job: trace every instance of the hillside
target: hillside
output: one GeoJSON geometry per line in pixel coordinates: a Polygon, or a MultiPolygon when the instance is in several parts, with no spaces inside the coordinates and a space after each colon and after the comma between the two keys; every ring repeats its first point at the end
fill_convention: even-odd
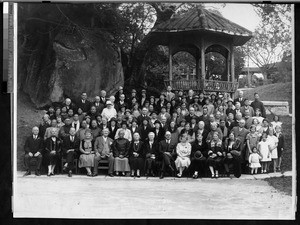
{"type": "Polygon", "coordinates": [[[289,101],[290,113],[292,113],[292,82],[287,82],[289,83],[280,83],[272,84],[261,86],[251,89],[244,90],[244,96],[249,99],[252,100],[254,99],[254,93],[259,93],[260,97],[261,100],[272,101],[289,101]]]}

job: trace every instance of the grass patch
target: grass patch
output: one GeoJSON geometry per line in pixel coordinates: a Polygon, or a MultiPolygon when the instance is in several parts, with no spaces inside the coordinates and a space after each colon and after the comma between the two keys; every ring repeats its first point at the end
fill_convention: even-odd
{"type": "MultiPolygon", "coordinates": [[[[256,91],[259,95],[261,100],[264,101],[288,101],[289,105],[289,110],[291,114],[292,112],[292,82],[288,82],[286,83],[280,83],[265,85],[250,89],[246,90],[244,90],[244,97],[250,99],[250,100],[254,100],[254,94],[256,91]]],[[[237,97],[237,92],[236,95],[237,97]]]]}
{"type": "Polygon", "coordinates": [[[289,176],[285,177],[276,177],[263,179],[268,182],[268,184],[275,188],[277,190],[291,196],[292,194],[292,176],[289,176]]]}

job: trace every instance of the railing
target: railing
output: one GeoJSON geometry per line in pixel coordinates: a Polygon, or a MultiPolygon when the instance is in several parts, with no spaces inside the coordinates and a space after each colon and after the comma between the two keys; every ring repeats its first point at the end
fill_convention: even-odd
{"type": "Polygon", "coordinates": [[[228,92],[233,93],[237,90],[238,86],[238,82],[221,81],[213,80],[205,80],[204,83],[204,87],[205,91],[223,92],[228,92]]]}
{"type": "Polygon", "coordinates": [[[166,87],[170,85],[174,90],[181,90],[179,89],[186,90],[192,89],[195,90],[203,90],[209,92],[226,92],[233,93],[237,90],[238,86],[238,82],[221,81],[213,80],[205,80],[204,83],[204,89],[201,85],[201,81],[199,80],[175,80],[169,81],[171,80],[165,80],[165,85],[166,87]]]}
{"type": "Polygon", "coordinates": [[[186,90],[192,89],[195,90],[200,90],[201,88],[200,80],[175,80],[169,81],[171,80],[165,80],[165,86],[169,86],[169,85],[175,90],[181,90],[179,89],[186,90]]]}

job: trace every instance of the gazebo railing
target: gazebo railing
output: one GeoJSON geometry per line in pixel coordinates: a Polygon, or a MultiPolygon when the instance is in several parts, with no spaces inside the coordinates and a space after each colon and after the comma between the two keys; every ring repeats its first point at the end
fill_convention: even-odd
{"type": "Polygon", "coordinates": [[[204,80],[204,89],[201,85],[201,80],[187,80],[181,79],[179,80],[175,80],[169,81],[171,80],[165,80],[165,85],[166,87],[170,85],[171,86],[173,90],[181,90],[179,89],[186,90],[192,89],[195,90],[203,90],[207,92],[226,92],[233,93],[237,90],[238,86],[238,82],[223,81],[211,80],[204,80]]]}
{"type": "Polygon", "coordinates": [[[186,80],[180,79],[182,80],[175,80],[169,81],[171,80],[165,80],[165,86],[169,86],[169,85],[175,90],[181,90],[179,89],[186,90],[192,89],[195,90],[199,90],[201,89],[200,80],[186,80]]]}
{"type": "Polygon", "coordinates": [[[238,82],[221,81],[213,80],[205,80],[204,83],[204,87],[205,91],[220,92],[228,92],[233,93],[237,90],[238,86],[238,82]]]}

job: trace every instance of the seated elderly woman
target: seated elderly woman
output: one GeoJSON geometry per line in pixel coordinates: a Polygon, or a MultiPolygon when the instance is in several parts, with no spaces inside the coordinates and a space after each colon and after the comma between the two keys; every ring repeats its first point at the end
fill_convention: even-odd
{"type": "Polygon", "coordinates": [[[195,172],[194,173],[192,178],[197,179],[199,175],[200,172],[202,177],[203,176],[206,174],[206,170],[207,150],[207,146],[206,142],[201,134],[198,134],[196,140],[192,145],[191,158],[191,171],[195,172]]]}
{"type": "Polygon", "coordinates": [[[233,132],[232,131],[229,135],[229,137],[225,139],[224,144],[224,156],[225,154],[224,164],[225,170],[228,177],[230,176],[229,167],[229,165],[233,165],[233,172],[235,177],[239,178],[241,175],[241,166],[242,160],[240,148],[241,142],[239,138],[236,138],[233,132]]]}
{"type": "Polygon", "coordinates": [[[140,177],[140,173],[143,168],[144,162],[143,141],[140,141],[140,137],[139,133],[135,132],[133,135],[133,139],[132,143],[130,147],[129,154],[129,162],[131,169],[131,176],[134,177],[135,175],[139,178],[140,177]]]}
{"type": "Polygon", "coordinates": [[[114,158],[115,156],[114,167],[114,171],[115,171],[117,176],[118,176],[120,172],[123,176],[127,175],[125,173],[130,171],[130,168],[128,163],[129,151],[130,147],[130,143],[128,139],[124,138],[125,133],[124,130],[121,130],[120,129],[118,138],[115,140],[114,141],[112,146],[113,152],[114,158]]]}
{"type": "Polygon", "coordinates": [[[83,167],[86,168],[87,174],[87,176],[92,176],[91,167],[95,166],[94,165],[94,148],[92,135],[90,131],[91,130],[86,130],[85,134],[85,138],[80,142],[79,151],[80,149],[81,154],[79,158],[79,162],[78,167],[81,168],[83,167]]]}
{"type": "Polygon", "coordinates": [[[223,148],[222,141],[219,136],[219,134],[218,132],[214,132],[212,139],[208,144],[208,157],[207,161],[209,168],[211,172],[211,177],[214,178],[218,178],[218,174],[220,169],[221,169],[223,161],[223,148]]]}
{"type": "Polygon", "coordinates": [[[145,160],[145,164],[146,176],[150,175],[155,176],[154,174],[155,168],[155,160],[158,153],[158,141],[157,143],[154,139],[155,135],[153,132],[149,132],[148,137],[145,142],[143,147],[144,151],[144,154],[146,158],[145,160]]]}
{"type": "Polygon", "coordinates": [[[48,167],[48,172],[47,176],[55,175],[54,174],[54,170],[57,163],[59,159],[59,155],[61,150],[61,141],[57,136],[57,131],[54,127],[50,130],[51,136],[45,140],[45,148],[43,157],[45,162],[48,167]]]}
{"type": "Polygon", "coordinates": [[[175,161],[175,163],[176,167],[179,172],[177,175],[177,177],[181,177],[184,170],[185,169],[189,167],[191,162],[190,159],[191,149],[191,145],[188,141],[188,135],[185,133],[184,133],[180,135],[180,142],[177,144],[176,149],[177,157],[175,161]]]}
{"type": "Polygon", "coordinates": [[[127,126],[128,126],[126,121],[122,121],[121,125],[121,129],[120,127],[116,132],[114,139],[118,139],[120,136],[120,132],[123,131],[124,133],[124,138],[128,140],[130,142],[132,141],[132,137],[130,129],[127,128],[127,126]]]}

